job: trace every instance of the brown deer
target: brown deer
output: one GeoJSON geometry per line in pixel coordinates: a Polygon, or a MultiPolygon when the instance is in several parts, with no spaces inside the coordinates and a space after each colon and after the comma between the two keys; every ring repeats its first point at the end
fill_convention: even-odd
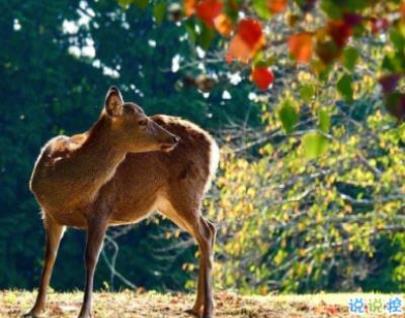
{"type": "Polygon", "coordinates": [[[58,136],[50,140],[43,148],[35,165],[30,183],[30,189],[34,194],[42,210],[46,239],[45,261],[36,302],[26,317],[35,317],[45,310],[46,290],[49,284],[60,241],[67,226],[88,230],[85,257],[86,274],[84,298],[79,317],[86,318],[91,316],[91,310],[94,274],[107,226],[135,223],[147,217],[149,213],[157,210],[183,229],[187,231],[196,239],[201,253],[197,295],[194,306],[188,312],[196,316],[213,317],[214,306],[211,275],[213,251],[216,231],[214,226],[200,214],[201,202],[218,165],[218,146],[209,134],[190,122],[174,117],[159,115],[148,117],[138,105],[123,101],[120,91],[115,87],[111,87],[107,94],[103,110],[98,120],[87,132],[70,137],[58,136]]]}

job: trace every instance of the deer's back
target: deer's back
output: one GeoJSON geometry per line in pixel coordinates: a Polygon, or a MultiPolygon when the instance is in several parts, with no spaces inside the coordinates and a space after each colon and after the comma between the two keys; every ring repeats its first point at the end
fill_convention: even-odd
{"type": "Polygon", "coordinates": [[[158,115],[151,118],[163,127],[181,138],[180,142],[172,152],[155,152],[135,154],[128,154],[123,163],[119,166],[113,179],[101,189],[100,196],[104,193],[111,198],[112,214],[112,222],[117,224],[134,222],[156,209],[160,209],[160,204],[168,201],[174,203],[182,201],[193,202],[198,205],[207,189],[218,164],[218,148],[215,142],[209,134],[197,126],[187,121],[175,117],[158,115]]]}

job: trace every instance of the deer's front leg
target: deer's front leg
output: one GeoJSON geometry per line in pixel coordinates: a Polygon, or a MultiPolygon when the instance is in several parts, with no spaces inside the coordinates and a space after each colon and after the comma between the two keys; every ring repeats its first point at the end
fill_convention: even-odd
{"type": "Polygon", "coordinates": [[[107,226],[107,220],[104,218],[99,218],[95,217],[95,218],[89,221],[87,233],[87,238],[85,258],[86,274],[86,281],[85,285],[84,298],[81,310],[78,318],[87,318],[91,316],[92,297],[93,291],[93,286],[95,269],[97,264],[107,226]]]}
{"type": "Polygon", "coordinates": [[[24,317],[38,317],[45,308],[46,296],[47,287],[50,285],[49,284],[61,239],[62,239],[65,228],[65,226],[60,225],[49,219],[45,217],[44,221],[44,225],[46,233],[46,245],[45,250],[44,265],[41,277],[40,284],[36,301],[33,307],[24,317]]]}

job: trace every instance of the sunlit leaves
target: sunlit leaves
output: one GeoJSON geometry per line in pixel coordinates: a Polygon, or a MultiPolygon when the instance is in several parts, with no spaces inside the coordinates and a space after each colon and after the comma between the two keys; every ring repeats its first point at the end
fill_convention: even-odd
{"type": "Polygon", "coordinates": [[[252,5],[257,15],[262,19],[268,19],[271,17],[271,13],[270,13],[268,4],[268,0],[253,0],[252,3],[252,5]]]}
{"type": "Polygon", "coordinates": [[[302,145],[301,143],[303,153],[306,158],[309,159],[313,159],[318,157],[325,153],[327,149],[328,144],[328,140],[325,136],[318,132],[311,132],[307,134],[302,138],[302,145]]]}
{"type": "Polygon", "coordinates": [[[330,116],[328,110],[324,108],[323,108],[318,111],[319,122],[319,130],[326,134],[327,133],[328,133],[331,121],[330,120],[330,116]]]}
{"type": "Polygon", "coordinates": [[[274,79],[274,76],[272,71],[268,67],[264,67],[258,66],[252,69],[251,75],[251,79],[256,85],[256,86],[262,90],[267,90],[272,83],[274,79]]]}
{"type": "MultiPolygon", "coordinates": [[[[227,287],[241,286],[248,291],[256,292],[259,286],[268,286],[265,282],[270,280],[279,282],[281,291],[306,290],[308,281],[315,286],[326,286],[331,276],[325,265],[335,258],[340,277],[350,277],[351,273],[338,269],[359,264],[357,260],[358,255],[373,253],[375,246],[369,235],[385,235],[384,228],[395,226],[394,218],[398,214],[399,200],[383,203],[389,196],[403,187],[403,154],[399,140],[400,130],[393,125],[390,117],[371,107],[376,113],[368,118],[367,125],[351,125],[337,117],[333,118],[334,106],[321,106],[316,101],[321,101],[330,93],[333,97],[334,91],[321,89],[317,86],[310,87],[308,95],[314,107],[311,130],[303,128],[302,121],[296,123],[297,133],[272,139],[263,147],[271,149],[263,152],[263,157],[253,159],[249,162],[239,154],[223,160],[223,174],[220,178],[221,197],[211,206],[210,215],[227,224],[219,230],[221,243],[219,250],[229,258],[222,262],[218,275],[227,287]],[[371,166],[383,172],[380,180],[376,179],[371,166]],[[249,276],[248,281],[240,275],[233,275],[235,271],[249,276]],[[264,259],[264,266],[258,266],[257,259],[264,259]],[[370,201],[379,202],[376,204],[363,204],[370,201]],[[344,134],[345,142],[339,142],[344,134]],[[304,266],[293,266],[302,262],[304,266]],[[256,274],[249,277],[253,270],[256,274]]],[[[265,113],[273,118],[269,123],[271,132],[280,123],[271,109],[265,113]]],[[[301,117],[309,116],[303,106],[301,117]]],[[[365,275],[375,275],[372,271],[366,271],[365,275]]],[[[300,74],[300,79],[310,80],[300,74]]]]}
{"type": "Polygon", "coordinates": [[[312,56],[313,51],[313,47],[312,34],[307,32],[303,32],[301,33],[295,34],[289,37],[288,44],[290,54],[293,56],[298,63],[308,63],[312,56]]]}
{"type": "Polygon", "coordinates": [[[261,24],[257,21],[253,19],[245,19],[240,21],[235,35],[230,42],[226,57],[226,60],[229,62],[235,60],[246,63],[252,59],[259,49],[261,49],[265,42],[265,38],[262,29],[261,24]]]}
{"type": "Polygon", "coordinates": [[[281,122],[284,129],[287,133],[291,132],[298,121],[299,117],[298,115],[296,102],[294,101],[290,98],[285,98],[280,104],[278,110],[278,116],[281,122]]]}
{"type": "Polygon", "coordinates": [[[304,101],[308,103],[311,101],[315,93],[315,89],[313,85],[308,83],[309,84],[303,84],[300,88],[300,96],[303,100],[304,101]]]}

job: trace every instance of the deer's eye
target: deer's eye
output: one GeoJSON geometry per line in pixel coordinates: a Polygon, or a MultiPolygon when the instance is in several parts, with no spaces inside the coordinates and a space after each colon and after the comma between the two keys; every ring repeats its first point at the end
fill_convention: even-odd
{"type": "Polygon", "coordinates": [[[141,126],[146,126],[147,124],[147,119],[142,119],[138,121],[138,125],[141,126]]]}

